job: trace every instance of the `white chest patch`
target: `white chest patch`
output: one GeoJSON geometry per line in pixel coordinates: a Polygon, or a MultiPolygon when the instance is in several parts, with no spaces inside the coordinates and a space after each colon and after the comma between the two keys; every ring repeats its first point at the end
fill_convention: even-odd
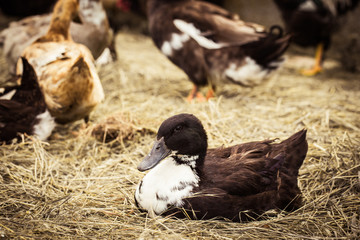
{"type": "Polygon", "coordinates": [[[51,134],[55,126],[55,122],[54,119],[47,110],[45,112],[37,116],[37,120],[38,118],[40,120],[38,124],[34,126],[34,132],[33,134],[37,136],[42,141],[47,139],[51,134]]]}
{"type": "Polygon", "coordinates": [[[299,9],[299,10],[304,11],[316,11],[317,9],[317,8],[314,2],[310,0],[305,1],[304,3],[300,4],[299,9]]]}
{"type": "Polygon", "coordinates": [[[161,51],[167,56],[172,56],[173,52],[173,50],[178,50],[182,48],[184,43],[190,39],[190,37],[186,34],[179,34],[173,33],[171,36],[171,37],[170,41],[165,41],[161,47],[161,51]]]}
{"type": "Polygon", "coordinates": [[[191,195],[194,187],[198,186],[199,178],[196,173],[192,170],[190,166],[183,164],[177,164],[171,156],[162,161],[148,173],[147,173],[138,186],[135,193],[135,198],[138,203],[139,207],[147,211],[151,214],[159,215],[171,206],[180,207],[183,205],[183,199],[191,195]]]}

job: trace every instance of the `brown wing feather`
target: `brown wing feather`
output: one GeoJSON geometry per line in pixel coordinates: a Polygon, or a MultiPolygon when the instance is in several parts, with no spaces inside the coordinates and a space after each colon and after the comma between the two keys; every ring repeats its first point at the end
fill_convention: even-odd
{"type": "Polygon", "coordinates": [[[237,145],[229,148],[221,149],[209,149],[202,171],[204,172],[203,176],[211,176],[211,179],[206,179],[203,183],[203,187],[213,186],[225,190],[231,194],[242,196],[245,196],[258,193],[270,189],[276,189],[276,174],[281,165],[278,165],[277,169],[270,169],[270,164],[275,164],[284,160],[282,159],[274,159],[275,156],[281,152],[279,150],[274,156],[270,157],[271,152],[273,149],[270,141],[264,141],[260,142],[253,142],[237,145]],[[217,170],[221,168],[221,172],[217,170]],[[222,156],[219,155],[221,151],[222,156]]]}
{"type": "Polygon", "coordinates": [[[282,184],[286,184],[293,189],[298,194],[300,191],[297,186],[297,181],[298,171],[302,164],[307,152],[306,130],[302,130],[289,138],[279,143],[275,143],[271,140],[241,144],[232,147],[220,149],[209,149],[203,167],[199,169],[204,179],[202,183],[203,189],[210,187],[220,188],[231,194],[239,196],[246,196],[271,190],[275,190],[279,187],[278,174],[279,171],[282,184]]]}
{"type": "Polygon", "coordinates": [[[218,43],[227,43],[232,46],[239,45],[243,45],[252,42],[257,41],[261,38],[266,36],[263,27],[257,24],[242,22],[237,15],[231,13],[224,9],[212,4],[204,2],[188,2],[180,5],[173,9],[173,19],[180,19],[192,24],[204,34],[208,38],[218,43]]]}

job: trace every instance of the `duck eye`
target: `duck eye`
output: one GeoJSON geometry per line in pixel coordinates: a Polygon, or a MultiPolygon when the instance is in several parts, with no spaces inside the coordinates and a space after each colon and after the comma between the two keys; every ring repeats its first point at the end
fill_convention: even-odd
{"type": "Polygon", "coordinates": [[[175,127],[174,132],[178,132],[184,127],[181,125],[179,125],[175,127]]]}

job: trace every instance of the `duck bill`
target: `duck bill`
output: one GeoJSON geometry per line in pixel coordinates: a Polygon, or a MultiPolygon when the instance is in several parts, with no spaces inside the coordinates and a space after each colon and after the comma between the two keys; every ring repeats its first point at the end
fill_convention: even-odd
{"type": "Polygon", "coordinates": [[[165,144],[163,136],[161,139],[155,141],[155,142],[150,152],[142,161],[138,166],[138,170],[141,171],[145,171],[150,169],[154,167],[163,159],[170,155],[171,152],[170,148],[169,150],[165,144]]]}

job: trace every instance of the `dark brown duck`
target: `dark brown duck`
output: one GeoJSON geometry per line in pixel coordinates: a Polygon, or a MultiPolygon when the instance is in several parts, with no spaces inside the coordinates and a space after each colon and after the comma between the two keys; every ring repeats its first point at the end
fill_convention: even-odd
{"type": "Polygon", "coordinates": [[[15,138],[20,138],[20,134],[36,135],[39,139],[44,140],[49,137],[55,125],[54,119],[53,119],[47,109],[44,97],[37,80],[36,74],[33,68],[24,57],[22,59],[23,71],[21,81],[21,85],[15,87],[4,89],[4,92],[0,96],[0,142],[4,141],[7,142],[15,138]]]}
{"type": "Polygon", "coordinates": [[[259,84],[274,70],[283,62],[282,55],[289,45],[290,36],[282,36],[282,28],[273,26],[269,32],[262,26],[240,20],[238,16],[216,5],[207,2],[187,0],[148,0],[147,7],[150,34],[155,44],[171,61],[185,72],[194,84],[194,88],[189,95],[188,100],[192,100],[195,97],[201,99],[198,88],[209,85],[208,98],[213,96],[213,90],[220,80],[226,79],[241,85],[252,86],[259,84]]]}
{"type": "Polygon", "coordinates": [[[315,60],[314,66],[310,69],[301,71],[305,75],[311,76],[321,72],[326,50],[330,47],[332,34],[333,35],[339,27],[338,18],[358,6],[359,0],[334,0],[330,1],[322,0],[273,0],[276,4],[281,12],[286,27],[286,31],[292,34],[294,43],[304,47],[316,47],[315,60]]]}
{"type": "Polygon", "coordinates": [[[138,170],[143,171],[151,169],[144,177],[136,189],[135,196],[136,203],[140,209],[149,212],[150,216],[161,215],[169,215],[194,219],[226,218],[235,221],[245,221],[255,219],[268,210],[277,209],[292,211],[302,206],[301,193],[297,183],[298,171],[302,164],[307,152],[306,130],[299,131],[287,139],[279,143],[269,140],[245,143],[226,148],[207,149],[207,135],[200,121],[194,116],[190,114],[180,114],[169,118],[163,122],[159,129],[155,143],[151,151],[139,165],[138,170]]]}

